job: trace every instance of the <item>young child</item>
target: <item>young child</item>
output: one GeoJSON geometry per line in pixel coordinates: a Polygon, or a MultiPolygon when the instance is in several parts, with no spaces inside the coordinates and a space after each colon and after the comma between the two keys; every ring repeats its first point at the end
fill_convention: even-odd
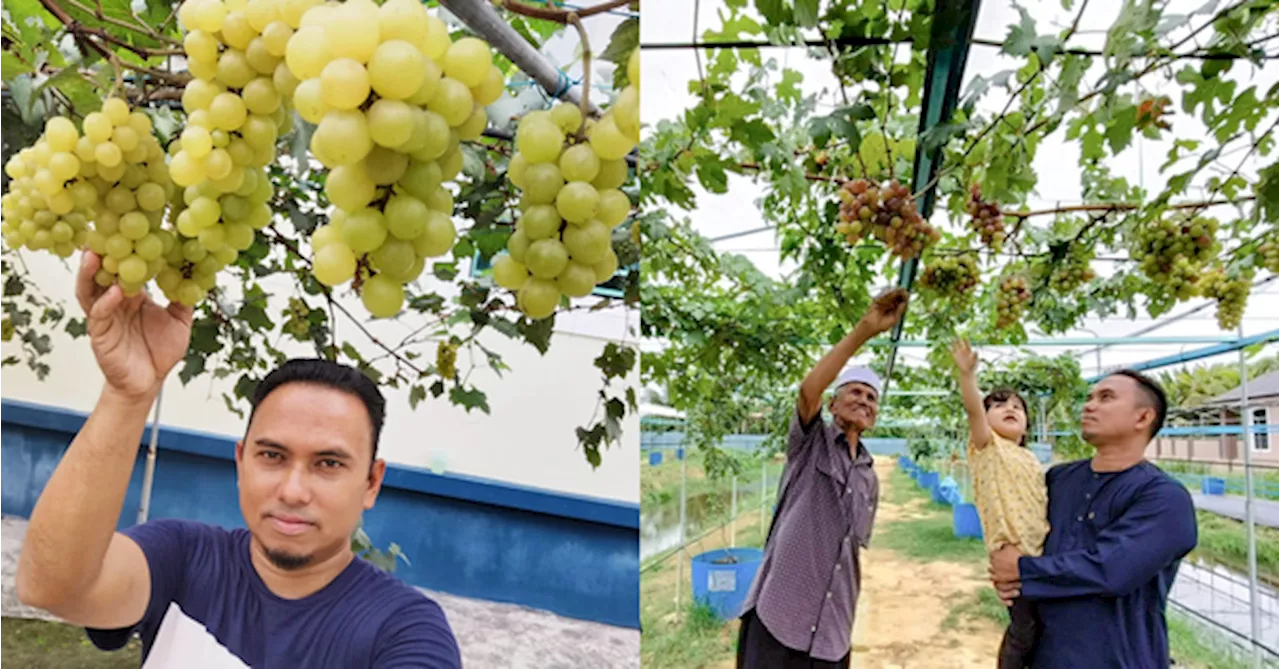
{"type": "MultiPolygon", "coordinates": [[[[1027,407],[1025,400],[1012,389],[1000,388],[983,397],[976,381],[977,356],[965,340],[954,342],[951,352],[959,373],[959,383],[970,428],[968,453],[975,500],[988,550],[994,551],[1007,544],[1017,547],[1024,555],[1040,556],[1049,528],[1047,518],[1047,490],[1041,465],[1033,453],[1026,447],[1027,407]]],[[[1038,633],[1038,624],[1033,604],[1018,597],[1010,608],[1011,621],[1002,640],[998,665],[999,669],[1022,669],[1030,665],[1038,633]]]]}

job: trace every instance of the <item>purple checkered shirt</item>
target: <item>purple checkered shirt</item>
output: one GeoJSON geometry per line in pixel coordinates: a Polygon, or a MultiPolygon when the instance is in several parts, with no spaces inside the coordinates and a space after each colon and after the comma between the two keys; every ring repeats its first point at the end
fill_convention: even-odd
{"type": "Polygon", "coordinates": [[[755,607],[757,616],[774,637],[784,645],[824,661],[839,661],[849,652],[856,602],[860,587],[859,547],[867,547],[878,503],[879,485],[870,454],[859,442],[856,459],[850,456],[847,440],[839,429],[826,423],[819,413],[808,426],[801,425],[798,414],[792,418],[787,445],[788,466],[784,481],[784,493],[760,567],[744,605],[744,613],[755,607]]]}

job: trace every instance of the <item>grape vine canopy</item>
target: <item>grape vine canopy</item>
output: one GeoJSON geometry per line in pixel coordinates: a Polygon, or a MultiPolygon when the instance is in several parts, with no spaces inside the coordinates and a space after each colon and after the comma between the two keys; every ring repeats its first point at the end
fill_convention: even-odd
{"type": "MultiPolygon", "coordinates": [[[[639,292],[631,218],[636,182],[627,160],[639,137],[636,3],[616,0],[576,10],[517,2],[446,1],[451,9],[501,17],[497,51],[448,13],[414,0],[186,0],[17,0],[5,3],[3,22],[4,142],[4,340],[22,344],[3,364],[26,364],[41,378],[48,374],[53,329],[82,337],[85,324],[33,281],[23,254],[50,253],[65,259],[86,248],[101,258],[94,280],[132,295],[148,287],[196,308],[191,346],[179,375],[184,384],[203,374],[235,380],[224,401],[236,414],[262,375],[286,358],[283,344],[354,364],[382,386],[405,389],[412,407],[430,396],[489,413],[485,392],[471,383],[472,371],[484,364],[500,375],[509,367],[485,342],[491,331],[547,352],[558,312],[634,306],[639,292]],[[505,92],[535,83],[505,53],[539,48],[566,29],[580,41],[581,91],[570,101],[505,92]],[[584,22],[620,9],[625,14],[605,48],[594,54],[584,22]],[[612,61],[613,80],[593,87],[590,74],[600,60],[612,61]],[[390,317],[408,326],[393,332],[376,322],[390,317]],[[601,283],[613,297],[583,300],[594,293],[601,283]],[[506,117],[522,116],[514,134],[506,117]]],[[[593,423],[576,431],[587,461],[598,467],[602,449],[620,438],[621,422],[635,395],[614,385],[636,367],[635,347],[614,341],[595,361],[603,382],[593,423]]],[[[549,92],[564,97],[573,89],[565,84],[549,92]]]]}
{"type": "MultiPolygon", "coordinates": [[[[645,56],[677,49],[694,54],[687,109],[650,125],[642,143],[643,335],[658,341],[642,360],[643,381],[665,388],[667,401],[687,414],[690,434],[703,445],[774,406],[788,416],[791,392],[816,356],[849,331],[875,290],[894,284],[910,288],[913,299],[898,337],[946,343],[959,333],[989,343],[1010,345],[1072,331],[1087,318],[1159,317],[1189,298],[1213,299],[1220,329],[1235,333],[1252,286],[1277,274],[1278,167],[1274,156],[1278,95],[1276,68],[1277,4],[1266,0],[1231,0],[1171,9],[1175,3],[1063,1],[1057,25],[1044,25],[1048,6],[1015,3],[1001,40],[972,33],[980,3],[913,0],[726,0],[715,7],[720,24],[700,31],[694,5],[694,39],[646,30],[645,56]],[[793,268],[782,281],[768,276],[742,255],[718,252],[685,215],[700,208],[699,193],[728,193],[732,179],[756,184],[760,225],[774,235],[781,263],[793,268]],[[1079,171],[1080,193],[1070,205],[1031,208],[1054,176],[1034,168],[1039,149],[1050,143],[1068,144],[1078,160],[1051,169],[1079,171]],[[1157,179],[1135,177],[1133,147],[1141,141],[1165,146],[1157,179]],[[964,76],[965,53],[980,49],[999,53],[1008,70],[964,76]],[[810,71],[830,70],[822,93],[796,68],[778,64],[785,46],[789,58],[805,55],[810,71]]],[[[998,372],[1037,383],[1055,399],[1050,411],[1069,411],[1079,389],[1054,379],[1080,377],[1078,360],[1032,357],[998,372]]],[[[892,368],[895,388],[955,388],[945,350],[934,344],[926,368],[892,368]]],[[[940,400],[905,398],[893,410],[922,410],[940,400]]],[[[873,363],[885,370],[891,354],[873,363]]]]}

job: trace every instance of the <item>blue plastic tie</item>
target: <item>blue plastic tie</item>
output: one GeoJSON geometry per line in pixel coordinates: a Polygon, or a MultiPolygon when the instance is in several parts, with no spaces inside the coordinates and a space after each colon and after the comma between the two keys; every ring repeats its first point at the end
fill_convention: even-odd
{"type": "Polygon", "coordinates": [[[560,70],[557,70],[558,78],[556,90],[550,94],[552,98],[558,99],[565,95],[573,84],[564,72],[560,70]]]}

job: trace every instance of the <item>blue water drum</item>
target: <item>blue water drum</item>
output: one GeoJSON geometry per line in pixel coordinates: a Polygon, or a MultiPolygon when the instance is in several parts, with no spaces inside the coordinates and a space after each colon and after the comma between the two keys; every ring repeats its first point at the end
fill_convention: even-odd
{"type": "Polygon", "coordinates": [[[917,481],[922,489],[930,492],[939,483],[939,476],[937,472],[926,472],[922,471],[918,476],[917,481]]]}
{"type": "Polygon", "coordinates": [[[1206,495],[1224,495],[1226,487],[1225,479],[1218,477],[1203,477],[1201,485],[1202,493],[1206,495]]]}
{"type": "Polygon", "coordinates": [[[975,505],[970,503],[958,503],[953,505],[953,533],[956,538],[976,538],[981,539],[983,535],[978,513],[975,505]]]}
{"type": "Polygon", "coordinates": [[[649,464],[652,466],[657,466],[661,464],[663,459],[663,453],[660,451],[654,451],[649,453],[649,464]]]}
{"type": "Polygon", "coordinates": [[[685,449],[682,447],[676,449],[676,456],[677,460],[683,460],[685,456],[685,449]]]}
{"type": "Polygon", "coordinates": [[[729,548],[709,551],[694,556],[691,561],[692,595],[695,601],[705,604],[713,610],[719,619],[727,621],[739,615],[762,559],[763,551],[756,548],[729,548]]]}

